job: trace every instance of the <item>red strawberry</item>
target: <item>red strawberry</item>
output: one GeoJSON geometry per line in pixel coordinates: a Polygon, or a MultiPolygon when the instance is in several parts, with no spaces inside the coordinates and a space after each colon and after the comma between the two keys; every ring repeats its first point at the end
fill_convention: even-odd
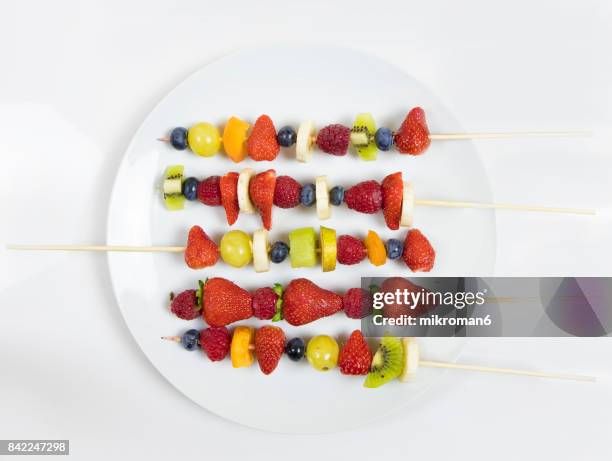
{"type": "Polygon", "coordinates": [[[423,297],[417,304],[413,306],[409,305],[404,302],[403,293],[416,293],[421,292],[426,293],[430,291],[425,288],[417,285],[405,278],[399,277],[391,277],[384,280],[380,287],[380,290],[384,296],[389,293],[396,295],[399,290],[402,302],[395,302],[398,300],[394,297],[393,302],[385,302],[382,310],[385,318],[398,318],[404,315],[415,317],[419,316],[425,313],[436,305],[427,303],[423,297]]]}
{"type": "Polygon", "coordinates": [[[330,154],[338,156],[346,155],[349,145],[351,129],[339,124],[334,124],[325,127],[320,130],[317,136],[316,141],[317,146],[323,151],[330,154]]]}
{"type": "Polygon", "coordinates": [[[385,177],[382,183],[383,208],[383,212],[386,224],[390,229],[395,230],[399,229],[403,195],[403,187],[402,172],[396,172],[385,177]]]}
{"type": "Polygon", "coordinates": [[[270,169],[258,174],[251,179],[249,185],[249,194],[251,199],[259,211],[261,216],[264,227],[268,230],[270,230],[272,225],[272,209],[275,189],[276,177],[274,169],[270,169]]]}
{"type": "Polygon", "coordinates": [[[256,121],[250,134],[247,141],[247,151],[252,160],[259,161],[265,160],[270,161],[275,159],[280,150],[276,135],[276,130],[272,121],[268,115],[261,115],[256,121]]]}
{"type": "Polygon", "coordinates": [[[366,317],[372,313],[373,305],[373,295],[367,290],[360,288],[350,288],[343,296],[343,308],[347,317],[354,319],[360,319],[366,317]]]}
{"type": "Polygon", "coordinates": [[[237,186],[239,174],[235,172],[230,172],[220,178],[220,186],[221,202],[225,210],[227,221],[230,226],[236,222],[239,212],[239,207],[237,195],[237,186]]]}
{"type": "Polygon", "coordinates": [[[435,251],[427,238],[417,229],[411,229],[408,233],[404,242],[404,247],[402,256],[407,266],[414,272],[422,271],[424,272],[428,272],[433,268],[435,260],[435,251]]]}
{"type": "Polygon", "coordinates": [[[332,315],[342,310],[342,298],[337,294],[331,291],[323,289],[307,279],[303,278],[298,278],[290,282],[283,294],[283,318],[290,324],[294,326],[303,325],[324,317],[332,315]]]}
{"type": "Polygon", "coordinates": [[[198,183],[197,194],[198,200],[202,203],[209,206],[217,206],[221,205],[220,176],[211,176],[198,183]]]}
{"type": "Polygon", "coordinates": [[[300,195],[302,187],[296,180],[289,176],[278,176],[276,179],[273,203],[277,206],[283,208],[292,208],[296,206],[300,203],[300,195]]]}
{"type": "Polygon", "coordinates": [[[380,184],[373,180],[361,182],[351,187],[345,191],[344,200],[349,208],[362,213],[372,214],[377,212],[381,209],[383,201],[383,197],[380,184]]]}
{"type": "Polygon", "coordinates": [[[337,260],[340,264],[351,265],[361,262],[366,256],[366,249],[364,244],[361,240],[349,235],[341,235],[337,240],[337,260]]]}
{"type": "Polygon", "coordinates": [[[267,375],[273,372],[284,352],[285,342],[285,336],[281,328],[273,326],[265,326],[256,330],[255,341],[255,352],[261,371],[267,375]]]}
{"type": "Polygon", "coordinates": [[[214,241],[211,240],[201,227],[196,225],[189,230],[187,245],[184,254],[184,258],[187,265],[193,269],[200,269],[215,265],[219,257],[219,251],[217,246],[214,241]]]}
{"type": "Polygon", "coordinates": [[[427,126],[425,114],[424,110],[419,107],[415,107],[409,112],[395,136],[394,141],[399,152],[403,154],[420,155],[430,146],[429,130],[427,126]]]}
{"type": "Polygon", "coordinates": [[[227,355],[230,349],[231,339],[231,335],[226,327],[208,327],[200,332],[199,341],[202,349],[211,361],[219,361],[224,359],[227,355]]]}
{"type": "Polygon", "coordinates": [[[253,315],[257,318],[263,320],[268,320],[273,318],[276,311],[276,303],[279,296],[271,287],[264,287],[256,290],[253,294],[253,299],[252,303],[253,309],[253,315]]]}
{"type": "Polygon", "coordinates": [[[201,308],[198,304],[196,290],[186,290],[173,297],[171,296],[171,312],[175,314],[178,317],[185,320],[192,320],[200,316],[200,312],[201,308]]]}
{"type": "Polygon", "coordinates": [[[252,316],[253,312],[252,307],[252,298],[250,293],[228,280],[223,278],[215,277],[207,280],[204,285],[203,292],[203,317],[207,324],[211,326],[225,326],[237,321],[246,319],[252,316]]]}
{"type": "Polygon", "coordinates": [[[368,374],[372,360],[372,354],[366,341],[360,330],[354,330],[351,334],[347,342],[340,351],[338,361],[338,366],[342,374],[349,375],[364,375],[368,374]]]}

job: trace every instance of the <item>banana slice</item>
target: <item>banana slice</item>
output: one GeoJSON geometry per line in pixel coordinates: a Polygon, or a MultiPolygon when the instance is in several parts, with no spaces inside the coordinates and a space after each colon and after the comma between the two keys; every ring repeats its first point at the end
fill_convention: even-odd
{"type": "Polygon", "coordinates": [[[163,185],[163,193],[166,195],[180,194],[182,191],[182,182],[181,178],[170,178],[164,180],[163,185]]]}
{"type": "Polygon", "coordinates": [[[406,227],[411,227],[413,223],[413,214],[414,210],[415,200],[414,192],[412,183],[408,181],[403,181],[403,194],[401,214],[400,225],[406,227]]]}
{"type": "Polygon", "coordinates": [[[253,253],[253,264],[256,272],[265,272],[269,271],[270,265],[268,254],[268,232],[264,229],[256,230],[253,235],[252,245],[253,253]]]}
{"type": "Polygon", "coordinates": [[[165,172],[162,188],[164,203],[168,210],[182,210],[184,207],[185,198],[182,192],[182,186],[184,169],[184,165],[174,165],[168,167],[165,172]]]}
{"type": "Polygon", "coordinates": [[[402,342],[404,362],[404,367],[402,373],[398,379],[403,382],[409,381],[417,374],[419,363],[419,344],[415,338],[402,338],[402,342]]]}
{"type": "Polygon", "coordinates": [[[320,220],[324,220],[330,218],[331,214],[331,210],[329,196],[329,185],[327,180],[327,176],[318,176],[315,181],[315,186],[316,208],[318,217],[320,220]]]}
{"type": "Polygon", "coordinates": [[[249,193],[249,185],[251,178],[255,175],[255,171],[250,168],[246,168],[240,172],[237,185],[237,192],[239,207],[240,211],[247,213],[254,213],[255,209],[251,201],[249,193]]]}
{"type": "Polygon", "coordinates": [[[314,135],[314,125],[312,121],[306,121],[302,122],[298,128],[296,140],[296,159],[301,162],[306,162],[310,161],[312,154],[312,146],[314,135]]]}

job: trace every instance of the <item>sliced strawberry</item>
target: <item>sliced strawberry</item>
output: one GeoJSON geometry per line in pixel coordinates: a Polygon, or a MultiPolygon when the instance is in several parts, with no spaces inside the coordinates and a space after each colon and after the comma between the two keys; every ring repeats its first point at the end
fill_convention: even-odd
{"type": "Polygon", "coordinates": [[[435,260],[435,251],[427,238],[417,229],[411,229],[408,233],[404,242],[404,247],[402,256],[407,266],[414,272],[420,272],[418,271],[428,272],[433,268],[435,260]]]}
{"type": "Polygon", "coordinates": [[[389,229],[395,230],[399,229],[401,214],[403,191],[403,181],[401,172],[396,172],[385,177],[382,183],[383,207],[383,212],[385,221],[389,229]]]}
{"type": "Polygon", "coordinates": [[[252,201],[258,209],[261,216],[264,227],[268,230],[270,230],[272,226],[272,211],[275,187],[276,179],[275,170],[271,169],[258,174],[252,178],[249,184],[249,194],[252,201]]]}
{"type": "Polygon", "coordinates": [[[187,245],[184,254],[184,258],[187,265],[193,269],[200,269],[215,265],[219,257],[219,251],[217,245],[208,236],[200,226],[193,226],[189,232],[187,245]]]}
{"type": "Polygon", "coordinates": [[[237,186],[239,174],[235,172],[230,172],[221,177],[219,182],[221,195],[221,203],[225,209],[227,221],[230,226],[236,222],[239,212],[239,206],[237,194],[237,186]]]}
{"type": "Polygon", "coordinates": [[[395,136],[394,140],[398,151],[403,154],[420,155],[430,146],[429,130],[426,121],[425,111],[419,107],[415,107],[409,112],[395,136]]]}

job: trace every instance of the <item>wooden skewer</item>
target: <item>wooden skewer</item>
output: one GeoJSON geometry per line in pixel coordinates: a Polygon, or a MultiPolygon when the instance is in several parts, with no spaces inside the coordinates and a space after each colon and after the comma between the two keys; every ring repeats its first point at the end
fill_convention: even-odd
{"type": "MultiPolygon", "coordinates": [[[[163,340],[179,343],[183,342],[182,341],[181,336],[161,336],[161,339],[163,340]]],[[[249,344],[248,349],[251,351],[255,351],[255,345],[253,344],[249,344]]]]}
{"type": "MultiPolygon", "coordinates": [[[[483,132],[461,133],[433,133],[429,134],[429,140],[457,140],[480,139],[499,139],[522,138],[551,137],[589,137],[593,135],[592,131],[586,130],[568,130],[566,131],[528,131],[506,132],[483,132]]],[[[156,139],[162,142],[170,142],[170,136],[163,136],[156,139]]]]}
{"type": "MultiPolygon", "coordinates": [[[[456,369],[482,372],[506,374],[553,379],[571,380],[586,382],[594,382],[598,379],[593,376],[544,372],[516,369],[462,364],[450,362],[419,360],[419,366],[424,367],[437,368],[456,369]]],[[[162,336],[160,339],[180,343],[181,341],[181,336],[162,336]]]]}
{"type": "Polygon", "coordinates": [[[114,245],[13,245],[6,245],[7,250],[32,251],[77,251],[100,252],[160,252],[179,253],[184,252],[186,247],[182,246],[136,246],[114,245]]]}
{"type": "Polygon", "coordinates": [[[162,341],[163,340],[175,342],[180,343],[181,341],[181,337],[179,336],[161,336],[162,341]]]}
{"type": "Polygon", "coordinates": [[[588,215],[595,215],[597,211],[590,209],[563,208],[555,207],[547,207],[527,205],[520,205],[497,203],[487,203],[477,202],[457,201],[437,200],[415,199],[415,205],[424,206],[458,208],[496,209],[502,209],[524,211],[571,214],[588,215]]]}
{"type": "Polygon", "coordinates": [[[495,132],[473,133],[450,133],[430,134],[429,137],[432,140],[454,140],[477,139],[496,139],[519,138],[546,137],[585,137],[592,136],[593,132],[586,130],[570,130],[566,131],[532,131],[510,132],[495,132]]]}
{"type": "Polygon", "coordinates": [[[596,382],[596,377],[592,376],[568,374],[563,374],[525,370],[507,368],[493,367],[474,365],[470,365],[446,362],[419,360],[419,365],[425,367],[438,368],[457,369],[473,371],[496,373],[547,378],[571,380],[589,382],[596,382]]]}
{"type": "MultiPolygon", "coordinates": [[[[140,246],[118,245],[71,245],[67,244],[51,245],[26,245],[10,244],[5,247],[9,250],[30,251],[77,251],[100,252],[129,252],[180,253],[185,251],[186,246],[140,246]]],[[[571,214],[584,215],[596,215],[596,210],[586,209],[565,208],[524,205],[518,205],[495,203],[489,203],[458,201],[415,199],[414,204],[420,206],[460,208],[493,209],[501,209],[538,212],[571,214]]]]}

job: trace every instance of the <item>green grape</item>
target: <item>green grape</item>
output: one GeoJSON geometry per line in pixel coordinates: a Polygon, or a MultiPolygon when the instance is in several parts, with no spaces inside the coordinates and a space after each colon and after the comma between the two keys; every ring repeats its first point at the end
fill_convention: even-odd
{"type": "Polygon", "coordinates": [[[237,268],[240,268],[248,264],[252,258],[252,252],[251,241],[249,237],[245,232],[238,230],[231,230],[222,237],[220,244],[220,251],[221,257],[225,263],[237,268]]]}
{"type": "Polygon", "coordinates": [[[338,343],[336,341],[333,337],[326,335],[320,335],[314,337],[308,342],[306,350],[306,356],[308,361],[312,367],[319,371],[327,371],[336,367],[338,361],[339,349],[338,343]]]}
{"type": "Polygon", "coordinates": [[[193,152],[200,156],[208,157],[213,156],[219,151],[221,142],[220,134],[217,127],[209,123],[199,123],[188,129],[188,145],[193,152]]]}

